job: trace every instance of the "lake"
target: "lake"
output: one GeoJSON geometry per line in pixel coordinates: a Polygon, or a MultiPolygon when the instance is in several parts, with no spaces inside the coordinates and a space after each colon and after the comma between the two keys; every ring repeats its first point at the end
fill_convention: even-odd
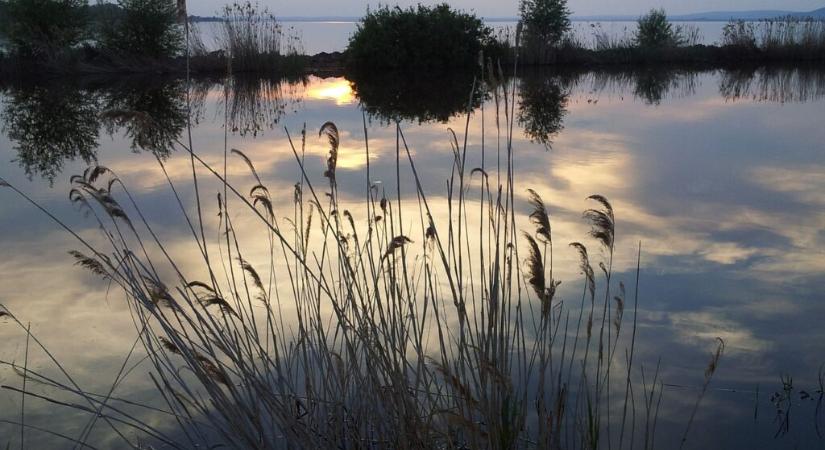
{"type": "MultiPolygon", "coordinates": [[[[535,190],[547,205],[553,226],[554,278],[562,281],[556,298],[578,309],[583,282],[574,241],[587,244],[600,284],[603,278],[596,263],[608,257],[591,236],[581,211],[594,206],[587,196],[600,193],[611,201],[616,215],[614,274],[633,296],[638,252],[641,244],[635,365],[650,378],[658,363],[663,392],[655,444],[669,449],[678,446],[718,337],[725,341],[725,351],[696,416],[686,447],[732,449],[822,447],[817,430],[824,350],[825,194],[825,69],[818,67],[774,67],[728,70],[530,71],[498,81],[514,92],[512,154],[514,208],[518,229],[530,229],[527,188],[535,190]]],[[[485,167],[491,181],[501,160],[503,99],[489,92],[470,96],[474,78],[383,75],[369,81],[311,77],[292,81],[252,79],[182,81],[162,78],[64,79],[4,87],[1,92],[0,177],[21,190],[89,242],[107,245],[96,222],[69,201],[70,179],[95,161],[116,173],[182,271],[205,280],[200,253],[178,203],[194,218],[199,200],[212,255],[225,255],[215,197],[225,193],[223,184],[200,167],[198,197],[192,183],[192,160],[176,141],[189,142],[186,123],[191,119],[191,143],[198,155],[246,191],[257,183],[243,160],[226,152],[239,148],[254,164],[257,175],[269,188],[276,217],[292,217],[294,186],[302,178],[289,139],[300,149],[301,129],[307,127],[303,166],[321,194],[330,143],[317,132],[326,121],[335,122],[340,139],[336,175],[338,197],[363,230],[369,220],[361,201],[367,188],[382,191],[408,215],[396,225],[421,247],[417,185],[398,145],[397,120],[437,221],[448,223],[452,214],[446,192],[458,159],[450,142],[466,147],[465,168],[485,167]],[[154,121],[148,131],[105,111],[145,111],[154,121]],[[186,116],[187,96],[193,105],[191,117],[186,116]]],[[[84,390],[108,393],[137,335],[122,289],[76,266],[67,251],[81,249],[80,243],[20,196],[0,187],[0,301],[32,330],[84,390]]],[[[0,357],[61,378],[59,371],[9,319],[0,318],[0,357]]],[[[75,437],[79,436],[88,415],[30,397],[26,402],[26,423],[75,437]]],[[[146,362],[134,355],[129,361],[130,374],[115,390],[125,400],[161,405],[146,362]]],[[[231,215],[249,261],[265,266],[269,256],[267,240],[257,224],[237,209],[231,215]]],[[[18,392],[1,390],[0,419],[18,421],[21,402],[18,392]]],[[[32,449],[64,444],[53,436],[29,429],[25,440],[32,449]]],[[[121,406],[163,429],[176,425],[156,413],[125,403],[121,406]]],[[[102,421],[89,442],[105,449],[120,442],[102,421]]],[[[19,427],[0,422],[0,441],[18,445],[19,427]]],[[[2,385],[20,386],[20,377],[5,366],[0,373],[2,385]]],[[[328,26],[326,37],[346,34],[352,25],[328,26]]],[[[159,271],[174,285],[175,273],[168,267],[159,271]]],[[[71,398],[52,387],[42,388],[58,398],[71,398]]],[[[474,171],[468,197],[482,175],[474,171]]],[[[308,52],[318,44],[305,40],[308,52]]]]}

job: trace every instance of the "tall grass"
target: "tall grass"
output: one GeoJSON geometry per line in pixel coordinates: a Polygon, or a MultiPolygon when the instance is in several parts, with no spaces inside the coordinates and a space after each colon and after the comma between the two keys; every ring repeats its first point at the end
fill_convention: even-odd
{"type": "Polygon", "coordinates": [[[724,27],[721,45],[746,50],[757,51],[769,54],[790,54],[806,56],[815,59],[821,59],[825,49],[825,22],[821,19],[807,18],[782,17],[773,19],[756,22],[732,21],[724,27]]]}
{"type": "Polygon", "coordinates": [[[248,1],[233,3],[225,6],[221,12],[222,25],[216,38],[218,47],[224,51],[228,59],[230,72],[260,71],[284,69],[297,63],[296,58],[302,51],[299,37],[294,33],[288,33],[274,15],[265,7],[248,1]]]}
{"type": "MultiPolygon", "coordinates": [[[[330,146],[322,179],[308,172],[307,131],[289,142],[299,176],[285,207],[284,192],[270,190],[248,155],[226,146],[222,166],[211,165],[183,141],[176,144],[191,155],[203,174],[217,181],[217,223],[210,222],[200,203],[194,213],[179,204],[199,256],[196,267],[184,266],[147,220],[126,185],[112,170],[97,165],[72,178],[71,201],[89,213],[103,233],[95,242],[71,231],[82,248],[71,253],[77,264],[112,282],[125,293],[153,381],[165,404],[160,414],[176,424],[175,433],[122,409],[115,392],[134,353],[130,351],[108,394],[98,395],[83,391],[53,357],[66,380],[53,378],[36,369],[7,362],[27,380],[78,396],[63,406],[90,413],[88,422],[76,436],[58,436],[83,446],[98,422],[107,424],[129,446],[134,432],[167,447],[226,446],[237,448],[624,448],[653,448],[663,385],[658,369],[639,368],[635,356],[640,267],[628,286],[614,277],[617,214],[605,196],[589,196],[582,218],[599,250],[572,243],[580,258],[580,297],[563,301],[557,293],[551,211],[538,192],[517,188],[513,144],[515,86],[490,69],[485,77],[493,96],[496,139],[481,144],[481,166],[468,167],[469,113],[462,137],[452,132],[450,170],[444,198],[432,198],[399,124],[395,127],[395,192],[376,181],[370,167],[370,139],[365,137],[366,168],[360,201],[353,202],[339,192],[338,159],[343,133],[329,121],[317,132],[330,146]],[[233,159],[249,168],[244,179],[230,180],[227,168],[233,159]],[[402,192],[402,174],[413,177],[412,192],[402,192]],[[251,219],[258,231],[242,224],[251,219]]],[[[43,400],[50,396],[6,385],[6,389],[43,400]]],[[[706,375],[705,391],[722,353],[719,348],[706,375]]],[[[22,327],[20,320],[2,307],[0,313],[22,327]]],[[[29,199],[20,189],[0,179],[0,184],[29,199]]],[[[31,344],[47,350],[34,335],[31,344]]]]}

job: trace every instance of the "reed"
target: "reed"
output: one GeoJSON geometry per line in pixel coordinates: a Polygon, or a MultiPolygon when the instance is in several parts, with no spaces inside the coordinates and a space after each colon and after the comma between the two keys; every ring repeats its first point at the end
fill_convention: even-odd
{"type": "Polygon", "coordinates": [[[773,19],[756,22],[732,21],[724,27],[721,45],[753,52],[758,52],[770,57],[791,56],[800,59],[821,59],[825,48],[825,21],[821,19],[788,17],[781,17],[773,19]]]}
{"type": "Polygon", "coordinates": [[[222,26],[216,39],[218,47],[224,51],[228,61],[230,72],[238,72],[284,70],[294,70],[294,66],[300,62],[298,57],[302,50],[299,36],[290,30],[285,30],[272,12],[258,4],[247,1],[228,4],[221,11],[222,26]]]}
{"type": "MultiPolygon", "coordinates": [[[[298,172],[289,212],[243,151],[226,148],[222,168],[208,163],[185,141],[176,145],[191,156],[200,173],[217,181],[218,230],[212,243],[204,232],[211,223],[199,204],[195,214],[180,204],[199,257],[196,267],[183,266],[144,215],[125,184],[112,170],[97,165],[72,178],[71,199],[102,229],[102,240],[90,241],[71,230],[46,210],[40,209],[76,237],[81,248],[71,253],[77,264],[110,281],[125,293],[153,383],[165,405],[155,412],[168,420],[164,428],[125,410],[116,394],[136,349],[130,351],[108,394],[83,391],[35,336],[29,334],[32,345],[47,352],[68,381],[56,379],[35,368],[3,362],[21,372],[23,380],[76,396],[76,401],[55,404],[90,414],[88,422],[77,436],[55,436],[83,447],[98,422],[104,423],[129,446],[136,447],[132,435],[169,447],[224,446],[238,448],[604,448],[638,446],[643,433],[645,448],[652,448],[663,385],[657,369],[652,381],[634,363],[639,287],[638,265],[631,309],[625,284],[614,279],[613,261],[617,216],[606,196],[590,196],[582,218],[600,251],[591,253],[582,243],[571,244],[579,254],[583,280],[579,305],[561,298],[553,268],[552,209],[536,190],[524,192],[515,181],[513,138],[516,84],[490,69],[485,83],[495,102],[496,140],[482,144],[482,166],[468,167],[468,113],[463,139],[453,132],[451,167],[444,198],[434,198],[426,188],[401,125],[396,125],[396,192],[377,182],[367,164],[361,201],[354,205],[339,194],[337,170],[342,135],[335,123],[325,123],[317,133],[330,144],[322,181],[308,170],[305,129],[289,144],[298,172]],[[232,158],[248,167],[247,177],[230,180],[226,167],[232,158]],[[402,173],[412,176],[412,192],[402,192],[402,173]],[[256,234],[241,225],[243,216],[256,222],[256,234]],[[249,252],[265,245],[263,262],[249,252]],[[621,354],[627,355],[625,368],[616,367],[621,354]],[[629,332],[625,322],[631,310],[634,316],[629,332]]],[[[39,400],[58,402],[48,395],[8,385],[4,389],[39,400]]],[[[0,315],[28,330],[13,314],[0,306],[0,315]]],[[[722,351],[706,374],[704,395],[722,351]]],[[[0,179],[0,185],[30,199],[16,187],[0,179]]],[[[370,142],[366,137],[363,148],[369,162],[370,142]]]]}

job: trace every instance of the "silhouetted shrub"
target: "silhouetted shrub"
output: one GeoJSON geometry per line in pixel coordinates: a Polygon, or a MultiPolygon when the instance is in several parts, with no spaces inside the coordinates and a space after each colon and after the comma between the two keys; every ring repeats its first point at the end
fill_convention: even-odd
{"type": "Polygon", "coordinates": [[[50,55],[69,48],[79,43],[84,37],[86,21],[85,14],[86,0],[8,0],[5,5],[8,17],[5,21],[2,32],[10,44],[12,51],[22,56],[31,57],[50,55]]]}
{"type": "Polygon", "coordinates": [[[101,38],[103,47],[122,54],[146,56],[157,58],[174,56],[180,52],[183,47],[184,37],[182,28],[177,22],[177,5],[175,0],[118,0],[118,4],[122,8],[122,12],[117,19],[110,21],[108,25],[104,27],[101,38]]]}
{"type": "Polygon", "coordinates": [[[653,9],[648,13],[637,20],[637,29],[635,37],[636,44],[641,47],[659,47],[676,46],[680,45],[682,40],[680,34],[669,21],[663,9],[653,9]]]}
{"type": "Polygon", "coordinates": [[[349,62],[355,67],[386,68],[396,69],[410,67],[468,67],[478,63],[480,52],[485,49],[488,55],[497,48],[491,29],[483,24],[482,20],[471,14],[453,10],[448,4],[442,4],[430,7],[420,5],[407,9],[384,7],[368,12],[358,25],[356,31],[350,39],[348,48],[349,62]]]}
{"type": "Polygon", "coordinates": [[[559,44],[566,33],[570,31],[571,26],[567,4],[567,0],[522,0],[520,7],[520,17],[524,27],[524,39],[526,45],[555,46],[559,44]]]}

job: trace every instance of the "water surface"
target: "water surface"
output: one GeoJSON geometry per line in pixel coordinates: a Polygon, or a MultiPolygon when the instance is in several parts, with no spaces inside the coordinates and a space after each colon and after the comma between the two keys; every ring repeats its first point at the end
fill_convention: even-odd
{"type": "MultiPolygon", "coordinates": [[[[691,448],[814,448],[824,445],[814,430],[818,370],[825,361],[822,281],[825,274],[825,127],[825,71],[818,68],[773,68],[724,71],[652,70],[601,72],[529,72],[506,81],[517,87],[514,171],[517,177],[518,210],[528,213],[526,188],[535,189],[548,203],[558,247],[554,268],[563,282],[561,298],[577,299],[581,283],[576,253],[563,244],[580,240],[599,253],[581,216],[588,195],[599,192],[611,200],[617,213],[617,278],[633,280],[638,246],[642,245],[638,348],[640,363],[649,372],[659,361],[666,386],[657,440],[665,448],[677,446],[716,337],[724,339],[728,348],[694,425],[691,448]],[[793,420],[789,432],[780,436],[771,394],[782,389],[780,374],[794,377],[793,420]]],[[[371,176],[395,193],[396,121],[400,122],[427,190],[439,208],[445,208],[445,184],[453,162],[450,128],[462,139],[467,125],[468,164],[474,167],[494,159],[500,142],[495,128],[495,98],[481,93],[471,97],[472,77],[403,77],[399,75],[363,80],[312,77],[291,82],[262,79],[204,80],[188,88],[183,81],[158,79],[68,80],[9,86],[2,91],[1,177],[20,188],[83,236],[93,236],[97,228],[68,202],[68,179],[94,161],[111,168],[125,181],[146,215],[188,270],[199,272],[196,250],[157,160],[161,160],[190,213],[194,207],[190,160],[174,141],[187,138],[187,92],[193,105],[192,138],[194,147],[207,161],[222,165],[225,149],[240,148],[255,162],[259,174],[279,196],[274,208],[291,208],[291,187],[299,178],[286,132],[296,139],[307,125],[307,171],[321,184],[328,146],[315,132],[325,121],[335,121],[342,134],[338,176],[342,201],[357,205],[365,187],[364,116],[369,140],[371,176]],[[149,131],[121,122],[111,111],[143,111],[157,121],[149,131]]],[[[0,300],[34,331],[86,389],[106,392],[136,335],[121,293],[78,267],[66,252],[79,245],[43,214],[6,189],[0,194],[0,300]]],[[[76,437],[83,417],[31,399],[27,404],[27,421],[76,437]]],[[[25,353],[25,335],[0,318],[0,359],[22,361],[25,353]]],[[[133,400],[157,399],[145,368],[140,365],[117,392],[133,400]]],[[[20,407],[19,393],[0,391],[0,412],[14,420],[20,407]]],[[[204,203],[212,203],[221,186],[201,172],[204,203]]],[[[241,161],[233,161],[227,169],[235,181],[249,184],[249,172],[241,161]]],[[[54,372],[43,352],[33,351],[28,364],[54,372]]],[[[414,203],[415,193],[408,172],[402,175],[402,197],[414,203]]],[[[32,448],[54,442],[34,431],[27,437],[32,448]]],[[[0,434],[15,445],[18,428],[0,424],[0,434]]],[[[0,371],[3,384],[20,384],[13,371],[0,371]]]]}

